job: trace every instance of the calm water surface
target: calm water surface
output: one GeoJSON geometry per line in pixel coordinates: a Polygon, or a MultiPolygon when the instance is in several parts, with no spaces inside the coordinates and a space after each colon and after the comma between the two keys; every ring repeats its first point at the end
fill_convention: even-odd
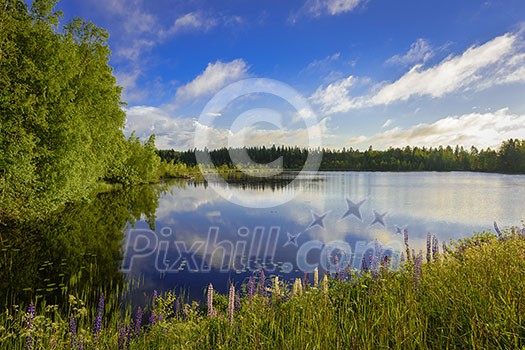
{"type": "Polygon", "coordinates": [[[228,185],[228,192],[247,206],[234,204],[205,184],[192,184],[172,186],[160,196],[153,231],[147,221],[140,221],[125,231],[123,270],[128,278],[143,278],[141,290],[185,288],[194,297],[202,296],[205,286],[211,282],[221,291],[226,291],[229,281],[237,283],[244,282],[262,265],[269,275],[278,273],[284,280],[303,275],[303,270],[310,270],[324,261],[323,247],[339,247],[345,241],[353,254],[348,259],[348,263],[360,263],[355,257],[364,244],[378,241],[391,247],[401,246],[403,238],[398,229],[407,228],[411,247],[424,250],[427,232],[431,232],[442,242],[471,235],[474,231],[491,230],[496,220],[500,227],[520,225],[525,216],[522,203],[525,196],[525,176],[471,173],[379,173],[357,172],[323,172],[308,175],[288,187],[283,184],[247,185],[228,185]],[[259,209],[252,207],[263,206],[279,197],[293,195],[295,199],[276,207],[259,209]],[[363,202],[358,211],[346,216],[349,206],[348,200],[354,203],[363,202]]]}
{"type": "Polygon", "coordinates": [[[520,224],[524,218],[525,176],[470,173],[352,173],[322,172],[308,174],[291,183],[283,182],[221,185],[223,197],[210,185],[179,182],[133,188],[129,190],[101,194],[94,200],[69,206],[60,214],[34,222],[26,222],[0,227],[0,300],[31,301],[38,294],[55,301],[63,296],[62,287],[71,284],[72,275],[79,292],[90,290],[95,301],[99,288],[112,288],[128,281],[141,280],[131,297],[135,305],[146,305],[145,299],[155,289],[159,291],[183,289],[192,299],[201,299],[206,285],[212,281],[216,289],[226,292],[229,281],[239,284],[244,282],[262,266],[268,276],[278,274],[284,281],[300,276],[318,266],[322,269],[333,269],[336,254],[341,262],[359,269],[363,256],[369,256],[367,250],[379,241],[395,261],[395,248],[402,247],[403,239],[397,230],[408,229],[412,249],[424,249],[427,232],[434,234],[442,241],[470,236],[474,231],[492,230],[494,220],[502,227],[520,224]],[[268,207],[268,203],[290,197],[294,199],[275,207],[268,207]],[[236,205],[228,198],[236,198],[236,205]],[[361,203],[358,208],[351,203],[361,203]]]}

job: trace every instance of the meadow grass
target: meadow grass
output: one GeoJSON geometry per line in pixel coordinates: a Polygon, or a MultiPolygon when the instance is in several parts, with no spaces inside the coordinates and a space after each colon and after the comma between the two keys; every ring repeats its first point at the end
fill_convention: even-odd
{"type": "Polygon", "coordinates": [[[153,294],[151,303],[138,310],[107,304],[119,299],[106,296],[101,304],[99,300],[85,306],[81,298],[70,296],[67,307],[36,303],[34,313],[31,305],[6,308],[0,316],[0,349],[348,349],[525,349],[525,236],[523,231],[514,230],[498,235],[478,234],[455,243],[440,254],[434,249],[422,265],[423,254],[410,255],[396,272],[382,266],[373,271],[347,271],[320,280],[311,274],[312,286],[297,279],[292,286],[273,278],[257,289],[252,279],[248,286],[231,286],[229,295],[221,295],[208,288],[208,305],[190,303],[170,292],[158,296],[153,294]]]}

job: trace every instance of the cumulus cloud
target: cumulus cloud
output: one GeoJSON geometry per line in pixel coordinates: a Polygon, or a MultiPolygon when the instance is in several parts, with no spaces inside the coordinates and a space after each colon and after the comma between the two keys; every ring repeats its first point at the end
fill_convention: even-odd
{"type": "Polygon", "coordinates": [[[246,62],[241,59],[237,59],[225,63],[217,60],[215,63],[209,63],[204,72],[187,84],[181,87],[177,90],[176,97],[178,100],[183,99],[192,99],[213,94],[228,84],[247,77],[249,68],[246,62]]]}
{"type": "Polygon", "coordinates": [[[311,97],[312,101],[320,106],[321,110],[328,114],[346,112],[354,109],[382,105],[386,105],[416,97],[440,98],[453,93],[469,91],[478,91],[499,85],[525,82],[525,58],[522,34],[507,33],[479,46],[472,46],[460,55],[448,57],[439,63],[429,68],[424,68],[422,64],[417,64],[396,81],[377,84],[367,94],[359,96],[351,96],[350,91],[351,86],[350,82],[356,80],[352,76],[335,82],[325,87],[321,85],[311,97]]]}
{"type": "Polygon", "coordinates": [[[330,114],[345,112],[352,109],[363,107],[364,100],[359,98],[352,98],[350,94],[352,89],[357,83],[357,78],[353,76],[349,76],[349,77],[339,80],[326,86],[321,86],[314,92],[310,98],[312,102],[320,107],[323,113],[330,114]]]}
{"type": "Polygon", "coordinates": [[[424,63],[428,61],[434,54],[433,49],[429,42],[422,38],[419,38],[416,42],[412,43],[409,50],[406,54],[402,55],[396,55],[392,57],[386,61],[387,64],[391,64],[412,65],[418,63],[424,63]]]}
{"type": "Polygon", "coordinates": [[[449,116],[430,124],[424,123],[416,125],[406,129],[396,127],[369,137],[361,136],[350,139],[347,144],[355,148],[363,149],[371,145],[379,149],[385,149],[389,147],[419,146],[434,147],[441,145],[459,145],[468,148],[473,145],[479,148],[495,148],[504,140],[511,138],[522,138],[525,133],[525,115],[513,114],[506,108],[492,113],[474,113],[457,116],[449,116]]]}

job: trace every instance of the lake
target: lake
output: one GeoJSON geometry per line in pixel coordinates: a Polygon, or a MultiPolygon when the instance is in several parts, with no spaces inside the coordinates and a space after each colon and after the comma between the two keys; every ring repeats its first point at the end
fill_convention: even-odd
{"type": "Polygon", "coordinates": [[[58,298],[62,287],[81,270],[81,276],[75,279],[80,290],[85,283],[95,288],[140,280],[131,298],[138,303],[153,291],[182,290],[192,299],[201,299],[207,284],[211,282],[218,291],[226,292],[229,281],[240,285],[263,267],[267,277],[276,275],[285,280],[301,277],[315,267],[333,272],[346,267],[361,269],[363,263],[372,264],[374,248],[380,247],[396,266],[404,249],[402,231],[407,230],[411,247],[416,251],[425,250],[427,233],[435,235],[441,242],[472,235],[474,231],[493,230],[494,220],[501,227],[520,226],[525,214],[522,203],[525,196],[525,176],[475,173],[390,173],[368,172],[320,172],[303,174],[294,179],[295,174],[289,174],[279,181],[244,184],[173,182],[101,194],[93,201],[71,205],[61,214],[36,222],[22,223],[2,228],[0,263],[0,288],[4,301],[7,294],[17,300],[28,298],[35,293],[58,298]]]}
{"type": "Polygon", "coordinates": [[[522,204],[525,193],[525,176],[473,173],[389,173],[367,172],[320,172],[303,175],[292,183],[274,183],[242,185],[215,184],[211,186],[190,183],[186,186],[172,186],[160,196],[155,221],[155,230],[150,230],[147,222],[140,221],[126,231],[124,269],[129,278],[143,276],[143,290],[185,288],[194,297],[202,296],[206,285],[212,281],[216,289],[226,292],[229,281],[244,282],[262,266],[268,275],[277,274],[286,280],[302,276],[317,266],[322,270],[334,270],[333,256],[339,250],[346,253],[338,258],[342,267],[343,261],[352,267],[359,269],[364,251],[379,242],[391,250],[403,250],[403,236],[400,231],[407,229],[411,248],[425,250],[427,233],[431,232],[441,242],[472,235],[474,231],[493,230],[494,220],[501,227],[514,225],[519,226],[525,215],[522,204]]]}

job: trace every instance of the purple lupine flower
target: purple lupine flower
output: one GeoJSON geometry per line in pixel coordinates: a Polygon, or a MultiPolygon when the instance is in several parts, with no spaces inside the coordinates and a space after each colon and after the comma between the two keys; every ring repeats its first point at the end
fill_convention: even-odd
{"type": "Polygon", "coordinates": [[[337,255],[335,255],[334,258],[335,274],[335,278],[338,280],[340,280],[340,274],[339,263],[339,259],[337,255]]]}
{"type": "Polygon", "coordinates": [[[81,338],[78,343],[78,349],[76,350],[84,350],[83,340],[81,338]]]}
{"type": "Polygon", "coordinates": [[[403,230],[404,242],[406,249],[406,257],[407,261],[411,261],[411,258],[409,245],[408,240],[409,240],[408,235],[408,231],[409,230],[405,229],[403,230]]]}
{"type": "Polygon", "coordinates": [[[305,289],[308,289],[310,287],[309,276],[308,272],[305,271],[303,275],[303,282],[305,289]]]}
{"type": "Polygon", "coordinates": [[[401,252],[400,262],[403,262],[401,263],[405,262],[406,259],[405,256],[404,252],[401,252]]]}
{"type": "Polygon", "coordinates": [[[365,272],[369,270],[368,267],[366,260],[366,259],[363,255],[362,260],[362,265],[361,269],[364,273],[365,272]]]}
{"type": "Polygon", "coordinates": [[[236,311],[240,311],[241,309],[241,296],[238,290],[236,291],[235,306],[236,311]]]}
{"type": "Polygon", "coordinates": [[[118,349],[121,350],[125,350],[127,347],[127,328],[125,325],[121,325],[119,329],[118,345],[118,349]]]}
{"type": "Polygon", "coordinates": [[[139,306],[136,313],[135,323],[135,327],[134,332],[135,336],[139,336],[140,334],[141,327],[142,323],[142,319],[143,315],[142,308],[139,306]]]}
{"type": "Polygon", "coordinates": [[[259,271],[258,291],[259,295],[266,296],[265,279],[266,279],[264,271],[265,270],[261,267],[259,271]]]}
{"type": "Polygon", "coordinates": [[[32,333],[33,327],[33,323],[35,315],[35,306],[32,302],[28,307],[27,312],[27,319],[26,328],[29,332],[29,333],[26,338],[26,349],[32,349],[33,347],[33,337],[32,333]]]}
{"type": "Polygon", "coordinates": [[[250,304],[252,301],[252,299],[255,294],[256,290],[255,283],[255,278],[254,276],[250,276],[247,286],[248,297],[250,304]]]}
{"type": "Polygon", "coordinates": [[[126,327],[126,338],[127,346],[128,348],[130,343],[131,345],[131,339],[133,335],[133,326],[131,324],[126,327]]]}
{"type": "Polygon", "coordinates": [[[235,299],[235,288],[232,282],[230,285],[230,287],[228,299],[228,318],[230,325],[233,324],[234,317],[235,299]]]}
{"type": "Polygon", "coordinates": [[[439,243],[438,238],[434,235],[432,238],[432,255],[434,260],[436,260],[438,259],[439,251],[439,243]]]}
{"type": "Polygon", "coordinates": [[[175,317],[178,318],[180,311],[180,297],[177,297],[175,301],[174,310],[175,308],[175,317]]]}
{"type": "Polygon", "coordinates": [[[501,238],[502,234],[502,233],[499,228],[495,220],[494,223],[494,228],[499,237],[501,238]]]}
{"type": "Polygon", "coordinates": [[[418,286],[420,277],[421,275],[421,271],[422,255],[420,254],[415,258],[414,263],[414,279],[416,287],[418,286]]]}
{"type": "Polygon", "coordinates": [[[94,335],[98,335],[101,330],[102,326],[102,320],[104,308],[104,294],[101,294],[99,300],[97,311],[97,315],[95,319],[95,322],[93,332],[94,335]]]}
{"type": "Polygon", "coordinates": [[[149,320],[150,325],[155,325],[157,322],[157,315],[155,310],[152,310],[149,320]]]}
{"type": "Polygon", "coordinates": [[[210,283],[208,287],[207,296],[208,318],[209,317],[214,317],[216,316],[216,312],[213,306],[213,285],[210,283]]]}
{"type": "Polygon", "coordinates": [[[383,249],[382,244],[378,241],[380,240],[375,239],[374,244],[374,253],[377,258],[376,260],[375,258],[375,269],[377,269],[381,263],[381,261],[383,253],[383,249]]]}
{"type": "Polygon", "coordinates": [[[432,242],[432,235],[429,231],[427,234],[426,241],[426,258],[427,262],[430,262],[432,258],[431,254],[432,242]]]}
{"type": "Polygon", "coordinates": [[[390,257],[387,255],[385,255],[381,261],[381,266],[382,270],[386,272],[389,269],[390,265],[390,257]]]}
{"type": "Polygon", "coordinates": [[[77,330],[76,323],[75,319],[73,315],[71,315],[70,320],[69,326],[70,338],[70,343],[72,348],[76,347],[77,343],[77,330]]]}

